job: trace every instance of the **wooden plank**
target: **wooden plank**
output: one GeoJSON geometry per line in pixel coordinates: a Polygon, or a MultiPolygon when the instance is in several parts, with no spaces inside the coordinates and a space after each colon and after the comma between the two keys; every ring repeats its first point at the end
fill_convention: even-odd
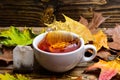
{"type": "Polygon", "coordinates": [[[44,15],[42,14],[45,6],[44,6],[42,2],[38,2],[37,4],[34,0],[26,0],[22,1],[16,0],[9,0],[11,1],[7,0],[3,0],[5,1],[0,1],[0,26],[7,26],[11,25],[22,26],[37,26],[41,24],[42,24],[41,26],[43,25],[40,21],[41,15],[44,15]]]}
{"type": "MultiPolygon", "coordinates": [[[[46,18],[46,16],[44,12],[50,5],[50,7],[52,6],[54,12],[53,12],[54,14],[57,18],[57,20],[64,20],[62,16],[60,15],[63,13],[68,16],[74,19],[75,20],[79,20],[79,16],[82,16],[88,19],[88,20],[92,20],[91,19],[93,15],[93,12],[99,12],[103,13],[103,16],[112,16],[107,20],[104,22],[110,24],[110,26],[114,24],[112,23],[120,23],[120,14],[119,16],[120,10],[120,5],[119,7],[120,1],[118,0],[85,0],[54,0],[56,1],[48,0],[49,1],[45,0],[40,1],[38,0],[26,0],[22,1],[16,0],[3,0],[5,1],[0,1],[0,26],[4,26],[4,27],[12,25],[19,26],[28,26],[41,27],[45,26],[42,20],[45,19],[44,21],[48,20],[44,18],[46,18]]],[[[50,16],[48,10],[48,17],[50,16]]]]}
{"type": "MultiPolygon", "coordinates": [[[[85,0],[86,1],[81,0],[81,3],[80,0],[79,0],[77,5],[76,2],[78,1],[74,2],[73,0],[73,3],[69,3],[69,0],[66,1],[63,1],[64,5],[61,5],[58,11],[60,12],[56,15],[58,16],[62,14],[60,13],[63,13],[68,16],[74,19],[75,20],[79,20],[79,16],[83,16],[84,17],[90,21],[92,17],[94,12],[99,12],[103,14],[103,16],[108,17],[106,16],[110,16],[110,18],[108,18],[105,22],[106,25],[105,26],[104,25],[103,23],[101,26],[102,27],[104,27],[107,25],[108,26],[112,27],[116,25],[113,23],[118,23],[119,25],[120,21],[120,14],[119,16],[120,10],[120,5],[119,7],[120,1],[116,0],[108,0],[106,1],[104,0],[105,2],[105,3],[101,5],[97,4],[94,4],[90,2],[93,1],[97,3],[100,3],[98,2],[103,0],[94,0],[87,1],[85,0]]],[[[58,20],[62,19],[61,15],[60,18],[58,17],[57,16],[58,20]]]]}
{"type": "Polygon", "coordinates": [[[65,1],[61,0],[59,0],[65,4],[73,5],[73,4],[77,5],[76,4],[80,5],[83,4],[93,4],[102,5],[107,3],[107,1],[105,0],[88,0],[90,1],[86,0],[74,0],[76,1],[72,0],[63,0],[65,1]]]}

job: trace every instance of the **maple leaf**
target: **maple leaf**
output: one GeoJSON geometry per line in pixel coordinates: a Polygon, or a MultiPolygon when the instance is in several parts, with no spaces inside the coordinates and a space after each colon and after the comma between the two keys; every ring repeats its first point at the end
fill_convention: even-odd
{"type": "Polygon", "coordinates": [[[90,22],[89,24],[88,21],[88,20],[83,17],[80,17],[80,21],[79,22],[84,25],[87,26],[92,33],[96,33],[99,29],[97,28],[108,18],[110,17],[104,17],[103,18],[102,13],[94,12],[93,15],[93,17],[91,21],[90,22]]]}
{"type": "Polygon", "coordinates": [[[100,75],[99,76],[99,80],[109,80],[118,73],[120,73],[120,58],[118,57],[114,60],[110,61],[106,62],[108,61],[98,60],[100,61],[96,63],[91,66],[90,66],[85,70],[88,71],[93,70],[98,68],[101,69],[100,75]]]}
{"type": "Polygon", "coordinates": [[[93,40],[93,45],[95,45],[98,52],[102,47],[104,47],[108,49],[109,47],[108,48],[107,37],[105,33],[102,33],[104,32],[100,29],[97,28],[101,25],[100,24],[104,22],[108,17],[106,17],[106,18],[102,16],[102,13],[100,13],[94,12],[93,15],[93,17],[90,23],[88,23],[87,19],[86,19],[83,17],[82,16],[79,22],[82,24],[87,26],[93,35],[94,39],[93,40]]]}
{"type": "Polygon", "coordinates": [[[88,24],[88,20],[81,16],[80,17],[80,21],[79,22],[87,27],[89,23],[88,24]]]}
{"type": "Polygon", "coordinates": [[[93,17],[90,23],[89,23],[88,27],[92,33],[96,33],[98,29],[98,28],[100,25],[102,23],[108,18],[110,17],[104,17],[103,18],[102,13],[94,12],[93,17]]]}
{"type": "Polygon", "coordinates": [[[93,40],[93,37],[89,29],[85,26],[77,21],[74,20],[64,15],[63,15],[66,21],[65,22],[57,21],[56,20],[52,23],[50,24],[46,24],[47,26],[54,29],[55,30],[64,30],[76,33],[77,34],[84,39],[85,43],[89,43],[88,42],[93,40]]]}
{"type": "Polygon", "coordinates": [[[113,49],[120,50],[120,25],[117,24],[114,28],[110,28],[105,31],[108,35],[112,36],[113,42],[110,42],[108,43],[109,47],[113,49]]]}
{"type": "Polygon", "coordinates": [[[36,35],[32,33],[32,30],[30,29],[29,28],[24,30],[23,32],[19,30],[13,26],[10,26],[10,29],[5,31],[0,32],[0,39],[1,37],[0,42],[1,44],[6,46],[10,46],[23,45],[28,45],[32,44],[32,42],[34,38],[36,35]]]}
{"type": "Polygon", "coordinates": [[[95,34],[93,34],[94,39],[93,44],[95,46],[96,46],[97,51],[101,49],[101,47],[103,47],[109,49],[107,39],[106,33],[105,35],[102,30],[100,30],[95,34]]]}

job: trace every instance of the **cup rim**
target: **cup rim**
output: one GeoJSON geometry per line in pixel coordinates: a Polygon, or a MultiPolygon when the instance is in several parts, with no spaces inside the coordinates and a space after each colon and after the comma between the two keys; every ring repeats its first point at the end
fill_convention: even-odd
{"type": "MultiPolygon", "coordinates": [[[[79,38],[81,43],[81,44],[79,48],[75,50],[69,52],[55,53],[44,51],[38,48],[38,46],[37,48],[38,44],[36,46],[36,42],[35,44],[36,40],[40,38],[40,37],[47,34],[49,32],[44,32],[46,33],[42,33],[35,37],[33,41],[33,45],[32,43],[33,47],[34,48],[38,51],[45,54],[52,55],[60,55],[58,56],[63,55],[65,55],[72,54],[77,52],[83,47],[84,43],[83,37],[82,39],[81,37],[79,38]]],[[[76,34],[72,32],[68,32],[70,33],[77,37],[78,37],[80,36],[76,34]]],[[[67,32],[69,31],[65,31],[63,32],[67,32]]],[[[39,43],[41,41],[37,41],[39,43]]],[[[45,37],[46,36],[44,36],[44,37],[45,37]]]]}

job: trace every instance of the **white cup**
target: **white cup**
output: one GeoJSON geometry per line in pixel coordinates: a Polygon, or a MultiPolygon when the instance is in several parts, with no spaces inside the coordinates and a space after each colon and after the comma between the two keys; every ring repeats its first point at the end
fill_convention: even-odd
{"type": "MultiPolygon", "coordinates": [[[[52,54],[54,53],[44,51],[39,49],[38,46],[39,42],[45,37],[48,32],[44,33],[43,33],[39,35],[36,37],[35,38],[33,41],[33,45],[35,56],[36,59],[41,66],[46,69],[50,71],[57,72],[63,72],[73,69],[78,63],[91,61],[92,60],[94,59],[97,53],[97,52],[96,48],[92,45],[89,44],[85,45],[84,44],[84,40],[81,38],[80,38],[81,46],[77,49],[73,51],[65,53],[61,53],[57,54],[57,53],[52,54]],[[85,53],[88,49],[92,49],[93,50],[93,54],[89,57],[87,57],[86,58],[85,53]]],[[[64,32],[69,33],[77,37],[79,37],[77,34],[71,32],[63,31],[64,32]]]]}

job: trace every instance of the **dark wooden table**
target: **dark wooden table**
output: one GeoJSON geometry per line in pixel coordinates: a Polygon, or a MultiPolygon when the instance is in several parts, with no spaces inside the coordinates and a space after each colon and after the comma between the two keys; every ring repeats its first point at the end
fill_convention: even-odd
{"type": "Polygon", "coordinates": [[[112,27],[116,24],[114,23],[120,23],[120,14],[119,16],[120,10],[120,1],[118,0],[20,0],[22,1],[16,0],[1,0],[0,3],[0,26],[5,27],[7,27],[11,25],[19,26],[36,27],[46,26],[42,23],[47,21],[51,21],[52,14],[54,14],[57,18],[59,20],[63,20],[63,16],[60,15],[63,13],[68,16],[72,18],[73,19],[78,21],[80,16],[82,16],[88,19],[88,20],[92,20],[91,19],[93,15],[93,12],[98,12],[103,13],[103,16],[110,16],[110,18],[105,21],[106,22],[102,24],[101,27],[112,27]]]}
{"type": "Polygon", "coordinates": [[[0,67],[0,73],[4,74],[4,73],[8,72],[6,73],[9,73],[13,75],[18,74],[26,75],[24,76],[30,77],[31,80],[97,80],[97,78],[99,74],[100,71],[99,70],[95,71],[91,72],[93,73],[89,72],[88,73],[83,71],[90,65],[94,63],[92,62],[88,62],[90,63],[82,63],[77,65],[76,67],[69,71],[63,73],[59,73],[51,72],[46,70],[40,66],[37,65],[39,64],[34,65],[33,70],[31,71],[21,70],[23,71],[19,70],[16,70],[18,71],[14,70],[14,69],[12,64],[7,67],[0,67]]]}

